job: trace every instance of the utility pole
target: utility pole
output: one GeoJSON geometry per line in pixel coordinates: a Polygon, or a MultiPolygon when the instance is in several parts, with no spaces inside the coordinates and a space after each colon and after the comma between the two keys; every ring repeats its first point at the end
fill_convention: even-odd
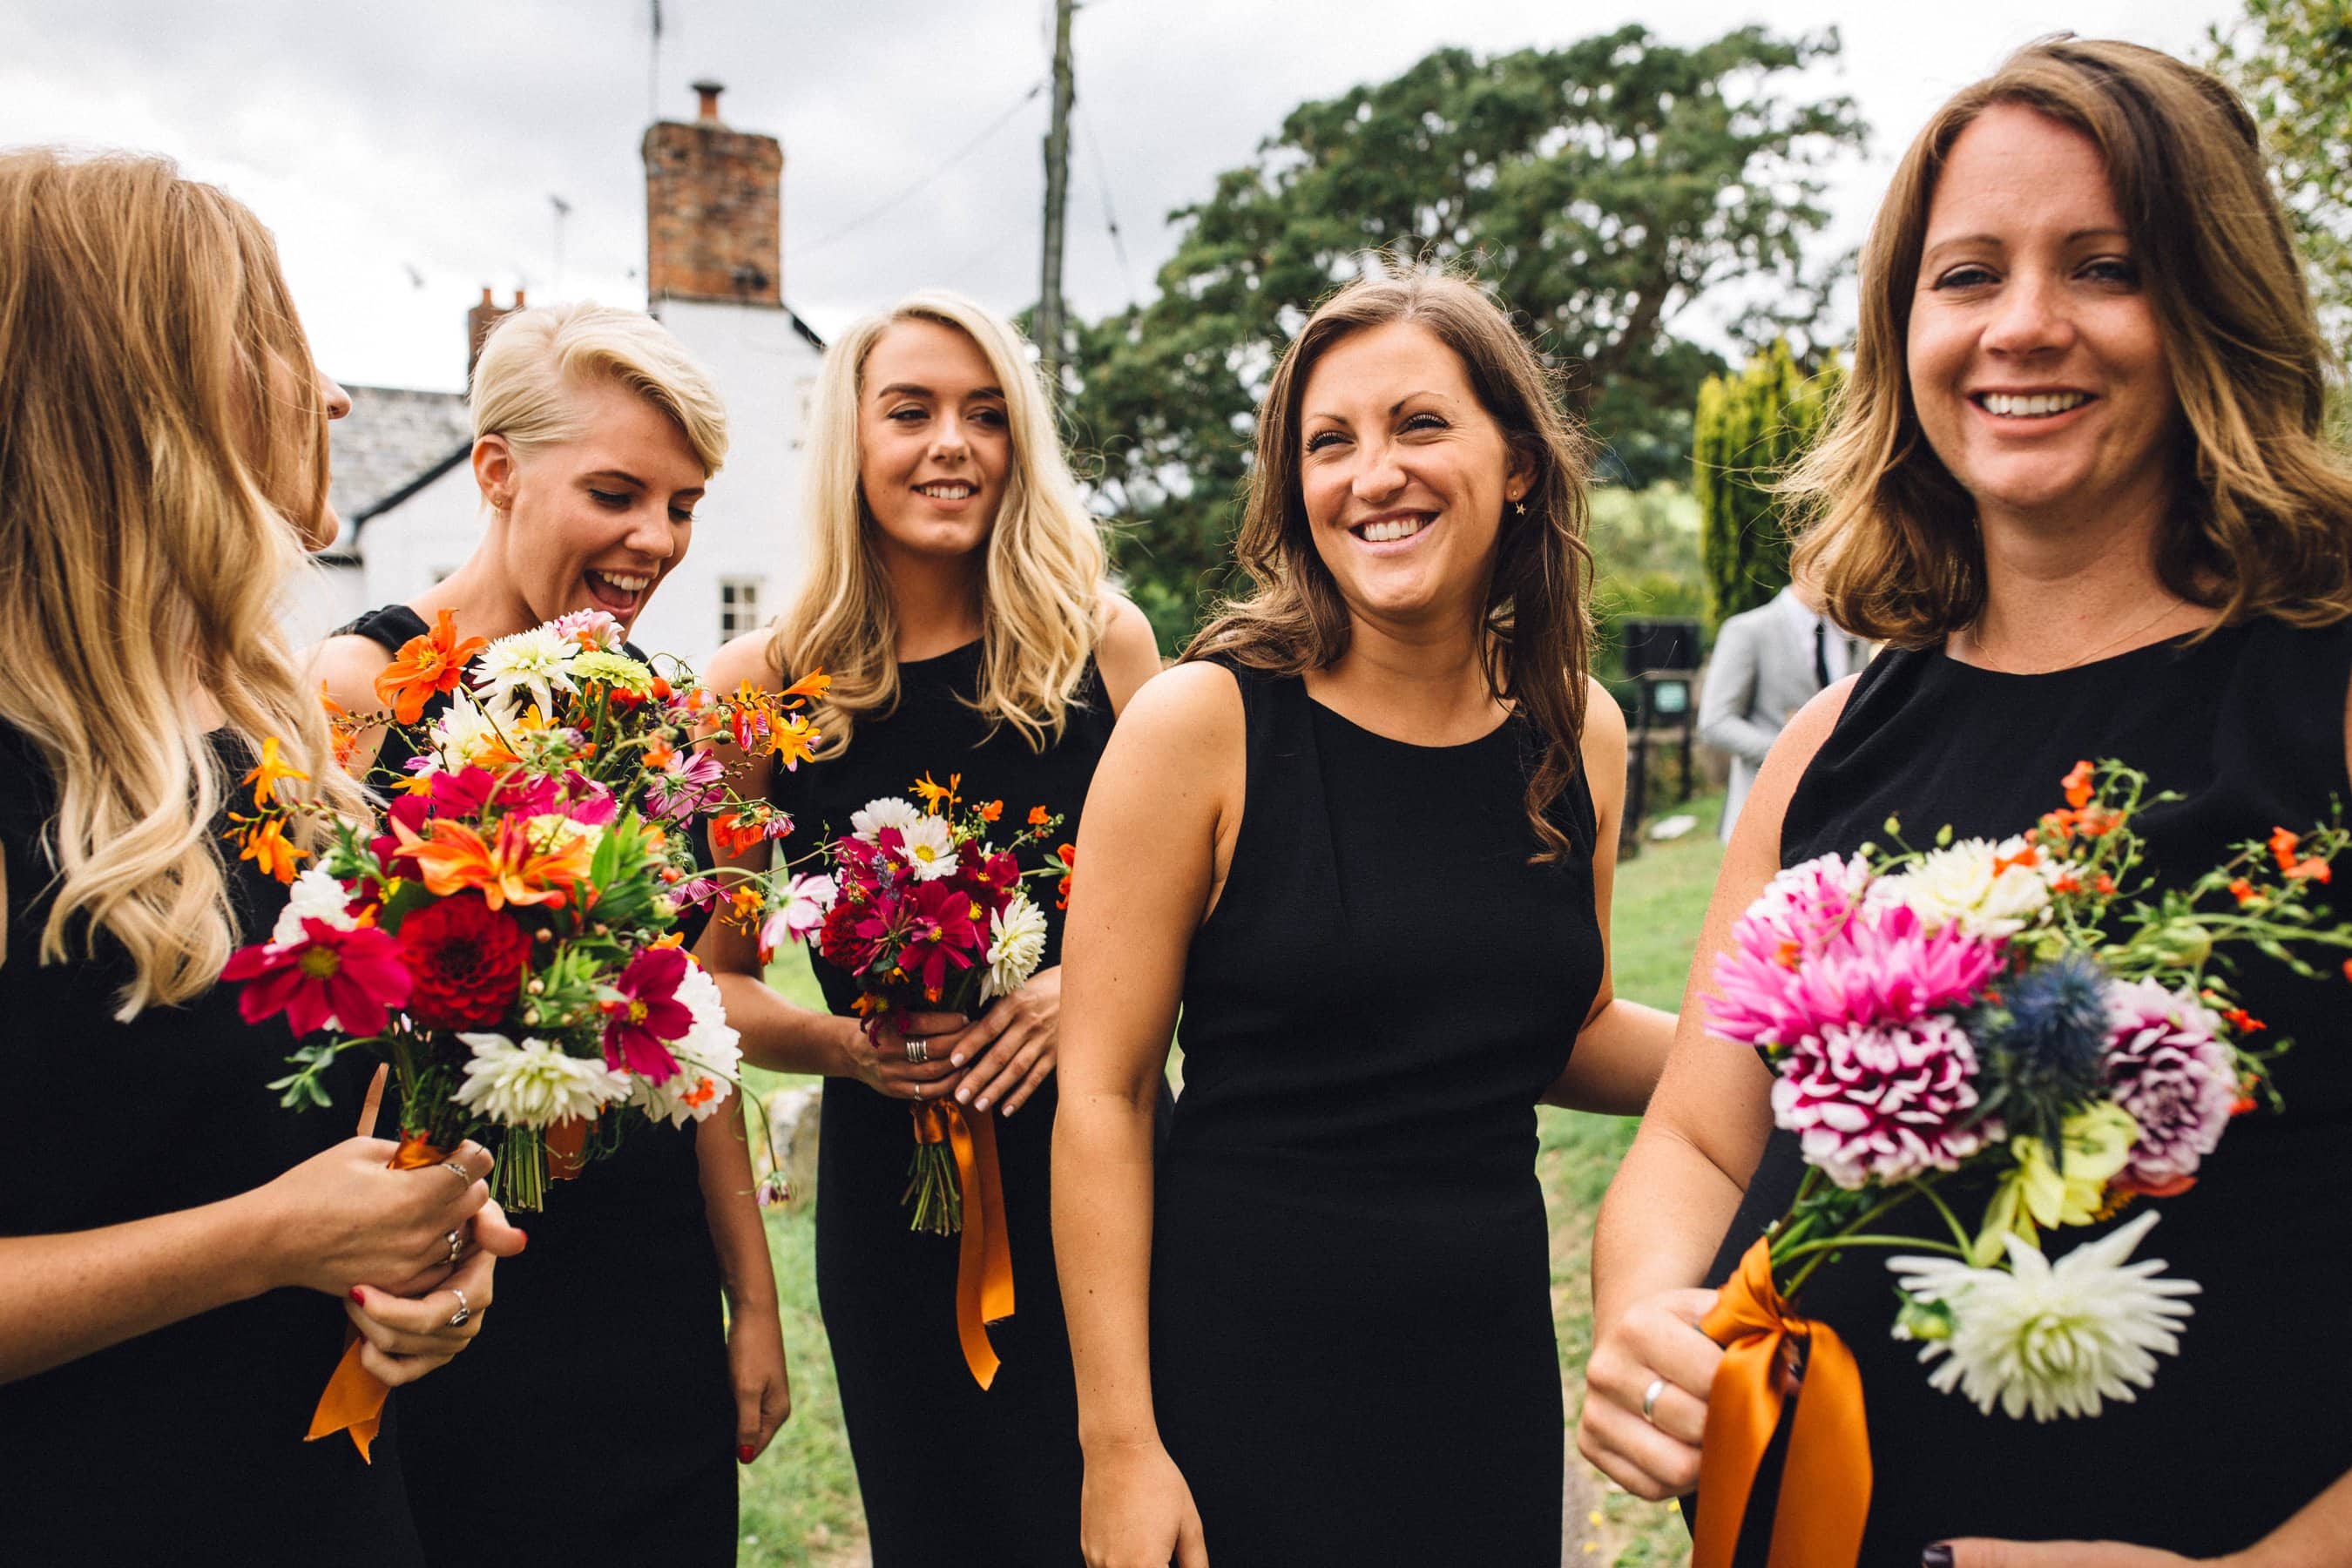
{"type": "Polygon", "coordinates": [[[1052,116],[1045,145],[1045,185],[1042,281],[1035,322],[1043,370],[1049,387],[1058,400],[1065,334],[1062,270],[1069,153],[1069,121],[1075,96],[1070,38],[1076,0],[1055,0],[1055,15],[1052,116]]]}

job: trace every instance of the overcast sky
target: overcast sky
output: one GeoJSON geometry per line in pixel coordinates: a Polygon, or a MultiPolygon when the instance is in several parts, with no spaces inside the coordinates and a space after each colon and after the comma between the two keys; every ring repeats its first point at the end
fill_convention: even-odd
{"type": "MultiPolygon", "coordinates": [[[[0,57],[0,145],[44,141],[163,152],[245,200],[275,229],[318,355],[333,375],[355,384],[456,389],[464,380],[463,312],[482,288],[643,305],[643,131],[656,102],[662,118],[691,119],[695,79],[720,79],[730,124],[778,135],[785,145],[783,285],[786,300],[822,333],[917,286],[946,283],[1011,310],[1036,297],[1045,92],[1049,52],[1051,0],[663,0],[659,62],[653,58],[650,0],[404,0],[385,5],[273,0],[10,0],[0,57]],[[559,274],[552,195],[570,203],[559,274]]],[[[1696,43],[1751,20],[1788,32],[1837,26],[1845,51],[1816,85],[1856,97],[1875,135],[1836,182],[1837,244],[1857,241],[1895,155],[1937,100],[2021,42],[2058,26],[2196,54],[2209,24],[2236,14],[2236,0],[1987,0],[1933,6],[1862,0],[1088,0],[1074,26],[1078,94],[1065,289],[1076,311],[1097,315],[1145,292],[1174,243],[1168,213],[1206,194],[1217,172],[1243,163],[1293,105],[1393,75],[1440,44],[1489,51],[1560,44],[1639,18],[1669,42],[1696,43]],[[1108,237],[1107,207],[1124,232],[1124,262],[1108,237]]]]}

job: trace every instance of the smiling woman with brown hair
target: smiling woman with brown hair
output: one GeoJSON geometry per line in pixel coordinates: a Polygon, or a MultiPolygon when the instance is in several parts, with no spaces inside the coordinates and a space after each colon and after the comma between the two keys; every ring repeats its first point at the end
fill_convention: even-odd
{"type": "MultiPolygon", "coordinates": [[[[2078,758],[2118,758],[2169,793],[2137,815],[2158,885],[2180,886],[2235,843],[2325,816],[2352,786],[2352,468],[2320,442],[2325,354],[2250,114],[2216,79],[2162,54],[2119,43],[2057,39],[2028,47],[1939,110],[1906,154],[1864,254],[1862,328],[1844,405],[1792,488],[1814,513],[1797,558],[1841,624],[1895,644],[1861,676],[1824,691],[1784,731],[1739,822],[1711,908],[1674,1058],[1604,1207],[1594,1247],[1596,1340],[1580,1439],[1593,1462],[1642,1496],[1684,1493],[1695,1483],[1717,1350],[1696,1327],[1738,1258],[1788,1205],[1804,1165],[1793,1131],[1775,1131],[1771,1076],[1751,1050],[1707,1036],[1701,1004],[1734,921],[1780,868],[1882,838],[1885,821],[1996,840],[2035,823],[2078,758]]],[[[1805,1315],[1832,1327],[1861,1363],[1873,1460],[1863,1562],[2137,1568],[2208,1556],[2247,1564],[2339,1563],[2352,1531],[2352,1372],[2331,1317],[2296,1305],[2352,1298],[2352,1184],[2342,1152],[2352,1081],[2344,989],[2260,958],[2233,974],[2240,1005],[2299,1047],[2272,1067],[2284,1112],[2241,1117],[2190,1190],[2165,1199],[2148,1249],[2202,1289],[2179,1349],[2144,1394],[2108,1405],[2092,1426],[2023,1424],[1937,1392],[1892,1326],[1899,1300],[1875,1267],[1825,1268],[1807,1286],[1805,1315]],[[2146,1542],[1995,1546],[1978,1536],[2146,1542]]],[[[1761,1479],[1743,1521],[1697,1514],[1702,1542],[1738,1563],[1764,1562],[1775,1486],[1761,1479]]],[[[1885,1227],[1917,1235],[1935,1219],[1895,1211],[1885,1227]]]]}

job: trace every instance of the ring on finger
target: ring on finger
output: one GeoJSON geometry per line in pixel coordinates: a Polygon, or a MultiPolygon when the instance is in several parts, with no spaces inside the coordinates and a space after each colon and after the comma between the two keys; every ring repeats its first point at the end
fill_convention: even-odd
{"type": "Polygon", "coordinates": [[[906,1059],[911,1065],[919,1065],[929,1062],[929,1039],[920,1037],[914,1037],[906,1039],[904,1046],[906,1059]]]}
{"type": "Polygon", "coordinates": [[[447,1327],[461,1327],[467,1322],[471,1315],[469,1304],[462,1289],[451,1288],[458,1302],[457,1310],[446,1321],[447,1327]]]}
{"type": "Polygon", "coordinates": [[[469,1190],[475,1179],[471,1173],[464,1165],[454,1160],[442,1162],[442,1168],[453,1173],[460,1181],[463,1187],[469,1190]]]}
{"type": "Polygon", "coordinates": [[[1641,1414],[1644,1421],[1654,1426],[1656,1423],[1654,1415],[1655,1404],[1667,1386],[1667,1380],[1663,1377],[1654,1377],[1644,1390],[1641,1403],[1641,1414]]]}
{"type": "Polygon", "coordinates": [[[460,1230],[454,1228],[446,1233],[447,1255],[446,1262],[453,1265],[457,1261],[463,1247],[463,1236],[460,1230]]]}

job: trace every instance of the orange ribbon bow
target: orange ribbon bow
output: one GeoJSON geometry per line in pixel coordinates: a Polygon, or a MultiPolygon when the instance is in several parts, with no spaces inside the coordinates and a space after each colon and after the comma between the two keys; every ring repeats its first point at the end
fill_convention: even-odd
{"type": "MultiPolygon", "coordinates": [[[[382,1412],[389,1388],[364,1367],[361,1360],[361,1337],[356,1328],[347,1328],[346,1347],[316,1407],[305,1441],[347,1431],[363,1460],[372,1464],[372,1445],[380,1429],[382,1412]]],[[[404,1132],[388,1166],[396,1170],[416,1170],[448,1161],[449,1152],[404,1132]]]]}
{"type": "Polygon", "coordinates": [[[955,1160],[963,1200],[957,1290],[957,1333],[968,1366],[982,1389],[989,1388],[1000,1363],[986,1333],[986,1324],[1014,1315],[1014,1291],[992,1118],[984,1113],[970,1118],[952,1101],[930,1101],[913,1106],[916,1140],[922,1144],[948,1142],[955,1160]]]}
{"type": "Polygon", "coordinates": [[[1858,1560],[1873,1479],[1861,1376],[1852,1352],[1829,1326],[1796,1316],[1774,1285],[1769,1239],[1757,1240],[1700,1326],[1725,1352],[1709,1390],[1692,1568],[1729,1568],[1759,1462],[1779,1425],[1784,1398],[1781,1373],[1801,1340],[1808,1352],[1774,1518],[1768,1568],[1851,1568],[1858,1560]]]}

